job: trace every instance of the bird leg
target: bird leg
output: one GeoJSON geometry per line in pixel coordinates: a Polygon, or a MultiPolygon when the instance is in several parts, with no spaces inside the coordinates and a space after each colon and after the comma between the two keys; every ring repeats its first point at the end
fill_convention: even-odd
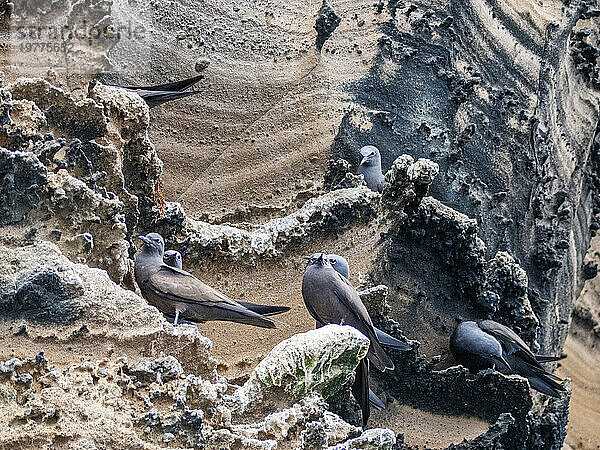
{"type": "Polygon", "coordinates": [[[177,309],[175,309],[175,316],[173,324],[173,326],[177,326],[178,324],[179,317],[180,311],[177,309]]]}

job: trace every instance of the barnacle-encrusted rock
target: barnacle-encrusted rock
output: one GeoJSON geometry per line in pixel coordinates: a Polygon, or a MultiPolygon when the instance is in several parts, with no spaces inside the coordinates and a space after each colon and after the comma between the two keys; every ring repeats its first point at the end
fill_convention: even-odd
{"type": "MultiPolygon", "coordinates": [[[[131,270],[131,262],[129,258],[129,243],[125,240],[127,231],[123,203],[115,196],[105,196],[89,187],[82,181],[72,176],[64,169],[46,174],[46,169],[32,153],[24,154],[19,153],[12,157],[26,157],[37,164],[36,175],[29,173],[42,187],[35,189],[35,185],[21,193],[23,199],[20,208],[25,208],[29,198],[31,207],[36,199],[35,195],[38,191],[40,199],[35,209],[29,210],[27,215],[3,229],[2,240],[6,243],[21,241],[25,243],[32,238],[53,241],[62,249],[63,253],[73,260],[106,269],[113,280],[119,282],[123,281],[131,270]],[[33,236],[25,236],[26,231],[34,229],[33,236]]],[[[10,175],[21,184],[26,181],[25,174],[15,167],[10,175]]],[[[14,211],[21,210],[15,207],[14,211]]],[[[1,158],[5,153],[0,153],[1,158]]]]}
{"type": "Polygon", "coordinates": [[[385,175],[385,183],[381,199],[382,205],[386,208],[388,217],[395,219],[404,220],[406,216],[404,210],[414,210],[427,193],[430,185],[439,171],[438,165],[430,160],[420,159],[415,163],[412,156],[406,154],[398,157],[394,162],[391,168],[385,175]]]}
{"type": "Polygon", "coordinates": [[[533,311],[527,295],[528,281],[526,273],[507,252],[498,252],[494,258],[488,262],[485,271],[485,285],[486,289],[480,296],[479,304],[491,314],[495,320],[509,326],[535,350],[537,345],[536,340],[539,321],[533,311]]]}
{"type": "Polygon", "coordinates": [[[358,292],[361,299],[369,311],[370,316],[373,318],[379,318],[387,316],[390,310],[390,307],[387,300],[389,290],[387,286],[383,285],[377,285],[365,289],[358,292]]]}
{"type": "Polygon", "coordinates": [[[156,211],[156,190],[162,166],[148,137],[149,118],[147,105],[136,95],[117,88],[95,84],[90,89],[90,98],[75,100],[72,95],[40,78],[20,78],[0,91],[0,143],[8,152],[25,151],[33,153],[11,155],[2,150],[0,170],[4,175],[4,202],[11,203],[10,214],[3,214],[2,224],[14,224],[2,237],[4,241],[30,241],[32,237],[53,240],[70,258],[107,270],[113,280],[132,287],[131,266],[128,242],[141,217],[145,225],[150,223],[156,211]],[[14,162],[24,160],[32,170],[26,170],[25,165],[14,162]]]}
{"type": "Polygon", "coordinates": [[[40,192],[48,181],[47,170],[32,153],[14,152],[0,148],[0,178],[2,182],[0,186],[0,225],[5,225],[21,221],[31,210],[37,206],[40,200],[40,192]]]}
{"type": "Polygon", "coordinates": [[[367,430],[360,436],[328,448],[328,450],[350,450],[354,449],[375,450],[391,450],[396,445],[396,438],[394,434],[391,430],[382,428],[373,428],[367,430]]]}
{"type": "Polygon", "coordinates": [[[208,252],[214,252],[231,258],[255,257],[259,256],[268,257],[280,256],[283,251],[291,250],[300,244],[305,243],[307,238],[324,233],[340,233],[354,224],[369,221],[377,215],[377,195],[365,187],[337,190],[309,200],[298,210],[287,216],[274,219],[252,231],[225,225],[215,225],[187,218],[183,222],[183,229],[176,238],[178,242],[185,242],[186,256],[194,260],[199,260],[208,252]]]}
{"type": "Polygon", "coordinates": [[[134,335],[154,334],[163,329],[166,324],[161,314],[134,293],[123,289],[111,282],[105,271],[73,263],[63,256],[56,245],[45,241],[40,241],[35,244],[14,249],[0,246],[0,284],[2,288],[0,310],[4,331],[14,321],[27,324],[27,331],[30,337],[53,335],[60,339],[67,339],[83,327],[91,335],[125,338],[134,335]]]}
{"type": "Polygon", "coordinates": [[[235,394],[237,413],[241,414],[257,401],[266,401],[270,396],[276,400],[282,393],[286,403],[300,398],[310,392],[319,392],[326,398],[338,391],[349,379],[358,362],[366,355],[369,347],[369,339],[350,326],[329,325],[319,329],[296,335],[278,344],[254,370],[249,379],[235,394]]]}
{"type": "MultiPolygon", "coordinates": [[[[155,193],[162,169],[162,161],[158,158],[154,146],[148,137],[148,129],[150,121],[148,105],[137,95],[112,86],[107,86],[100,83],[96,83],[89,88],[89,96],[103,107],[104,114],[109,118],[108,133],[112,145],[109,157],[99,158],[103,161],[102,170],[106,171],[112,181],[108,188],[120,195],[123,190],[130,195],[137,197],[140,218],[145,221],[152,218],[156,211],[155,193]]],[[[143,227],[148,226],[144,222],[143,227]]]]}
{"type": "Polygon", "coordinates": [[[40,78],[20,78],[5,87],[11,93],[14,100],[23,100],[31,102],[43,112],[48,125],[59,130],[69,137],[76,137],[81,140],[91,140],[105,135],[107,119],[99,105],[89,98],[81,100],[76,102],[70,94],[40,78]]]}

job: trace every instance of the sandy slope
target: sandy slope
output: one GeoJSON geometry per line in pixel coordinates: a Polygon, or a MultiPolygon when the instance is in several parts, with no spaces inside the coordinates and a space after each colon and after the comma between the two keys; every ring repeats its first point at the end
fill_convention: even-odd
{"type": "MultiPolygon", "coordinates": [[[[558,376],[571,378],[573,390],[570,405],[570,414],[565,448],[572,449],[600,449],[600,383],[600,339],[594,335],[590,328],[590,324],[585,324],[574,315],[572,320],[570,332],[565,344],[564,351],[568,356],[562,363],[557,372],[558,376]]],[[[576,303],[577,307],[584,308],[590,311],[595,320],[600,319],[600,276],[587,281],[581,294],[576,303]]],[[[600,237],[594,237],[586,259],[600,263],[600,237]]]]}
{"type": "Polygon", "coordinates": [[[565,448],[572,449],[600,449],[600,430],[598,426],[600,422],[600,357],[597,339],[591,337],[589,330],[574,325],[563,350],[569,355],[557,372],[558,376],[571,378],[573,390],[570,405],[570,414],[565,448]]]}

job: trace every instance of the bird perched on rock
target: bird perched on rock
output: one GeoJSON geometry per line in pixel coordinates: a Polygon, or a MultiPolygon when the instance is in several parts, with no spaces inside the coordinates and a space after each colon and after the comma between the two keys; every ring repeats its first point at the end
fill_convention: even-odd
{"type": "Polygon", "coordinates": [[[137,94],[144,99],[150,108],[157,106],[169,101],[199,93],[199,91],[186,91],[186,89],[204,78],[203,74],[175,82],[152,86],[134,86],[128,87],[118,86],[118,87],[137,94]]]}
{"type": "Polygon", "coordinates": [[[332,323],[352,326],[369,338],[371,342],[367,355],[359,364],[357,372],[355,386],[353,386],[353,393],[361,408],[363,425],[365,427],[370,414],[369,363],[373,363],[377,369],[382,371],[395,368],[393,362],[381,346],[369,315],[357,292],[348,279],[334,270],[325,253],[320,253],[309,256],[302,283],[302,293],[305,304],[310,314],[317,321],[317,327],[332,323]]]}
{"type": "Polygon", "coordinates": [[[165,314],[175,316],[174,325],[177,325],[179,318],[194,322],[202,322],[214,320],[229,321],[267,328],[275,328],[275,324],[269,319],[244,307],[237,302],[207,285],[189,273],[181,269],[169,266],[163,262],[164,248],[164,240],[159,234],[150,232],[147,236],[138,236],[144,243],[142,250],[136,255],[134,269],[135,278],[143,296],[148,302],[165,314]]]}
{"type": "Polygon", "coordinates": [[[562,358],[542,355],[536,357],[522,339],[513,331],[509,328],[492,320],[482,320],[477,322],[471,321],[466,321],[459,323],[450,338],[450,350],[456,361],[463,365],[473,372],[490,369],[506,374],[517,374],[528,379],[531,387],[543,393],[557,398],[566,389],[560,384],[563,380],[548,372],[540,363],[558,360],[562,358]]]}
{"type": "Polygon", "coordinates": [[[169,250],[164,252],[163,257],[163,262],[168,265],[172,267],[174,267],[178,269],[182,269],[182,257],[181,253],[175,250],[169,250]]]}
{"type": "Polygon", "coordinates": [[[379,150],[373,146],[365,146],[360,149],[360,154],[362,158],[356,174],[363,175],[367,186],[373,191],[382,193],[385,182],[385,177],[382,172],[381,161],[381,156],[379,150]]]}
{"type": "MultiPolygon", "coordinates": [[[[279,314],[289,311],[291,308],[284,306],[276,306],[257,304],[237,300],[236,302],[246,308],[261,315],[268,316],[279,314]]],[[[164,252],[163,259],[164,263],[170,266],[178,269],[182,269],[182,256],[177,250],[169,250],[164,252]]]]}

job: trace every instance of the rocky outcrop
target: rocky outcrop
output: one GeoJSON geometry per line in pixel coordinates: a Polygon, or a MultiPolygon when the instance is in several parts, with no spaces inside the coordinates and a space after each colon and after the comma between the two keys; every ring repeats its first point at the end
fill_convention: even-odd
{"type": "MultiPolygon", "coordinates": [[[[458,318],[494,318],[516,329],[535,350],[559,354],[567,331],[574,300],[585,278],[596,272],[583,259],[590,237],[598,228],[598,117],[597,10],[584,1],[531,2],[464,0],[449,4],[382,2],[369,6],[352,2],[307,3],[296,9],[284,3],[233,5],[219,1],[204,9],[177,2],[68,2],[0,4],[0,35],[25,18],[73,25],[82,17],[100,29],[96,47],[75,41],[76,51],[67,52],[68,77],[47,67],[30,69],[74,88],[74,96],[40,79],[16,81],[0,91],[0,179],[1,238],[6,253],[34,263],[27,250],[57,252],[39,239],[53,241],[68,258],[107,270],[112,280],[134,288],[130,274],[135,235],[141,231],[161,231],[192,267],[206,260],[217,269],[230,263],[239,274],[247,267],[283,265],[300,256],[305,246],[330,245],[364,252],[360,267],[366,300],[379,327],[399,337],[414,337],[409,354],[393,354],[399,370],[376,379],[394,399],[431,412],[476,414],[492,424],[488,432],[458,448],[560,448],[569,399],[549,400],[530,394],[523,380],[498,376],[471,376],[446,360],[447,339],[458,318]],[[118,43],[111,53],[112,72],[102,78],[142,84],[177,78],[199,57],[215,54],[204,92],[191,103],[153,113],[154,139],[161,143],[171,181],[166,191],[187,207],[188,215],[176,203],[166,203],[160,180],[162,165],[149,138],[150,114],[139,97],[102,84],[92,84],[86,94],[79,81],[108,66],[106,50],[118,43]],[[358,147],[377,144],[388,172],[386,189],[381,196],[366,190],[355,172],[358,147]],[[114,20],[144,25],[147,39],[117,39],[114,20]],[[319,197],[321,181],[330,192],[319,197]],[[494,407],[480,403],[490,395],[494,407]],[[344,242],[342,236],[362,233],[344,242]]],[[[186,326],[173,332],[154,314],[140,336],[117,313],[118,323],[131,337],[120,339],[110,323],[88,315],[87,298],[96,298],[60,272],[39,266],[31,272],[7,260],[1,266],[7,284],[5,300],[12,324],[4,331],[11,343],[30,336],[53,347],[106,341],[134,355],[131,372],[143,391],[158,377],[171,387],[182,374],[213,372],[182,351],[175,361],[155,354],[161,348],[202,348],[202,341],[186,326]]],[[[228,424],[227,411],[214,406],[209,429],[194,408],[144,412],[151,444],[274,448],[282,438],[306,448],[391,442],[388,431],[346,440],[356,429],[331,417],[320,400],[307,396],[258,424],[228,424]],[[334,439],[330,422],[344,432],[334,439]]],[[[598,305],[576,304],[574,318],[598,329],[598,305]]],[[[0,55],[8,80],[14,80],[19,57],[0,55]]],[[[22,346],[13,351],[30,370],[22,346]]],[[[101,291],[109,280],[105,277],[93,287],[101,291]]],[[[27,381],[16,368],[14,378],[27,381]]]]}
{"type": "Polygon", "coordinates": [[[294,336],[276,346],[256,368],[242,387],[232,385],[216,374],[216,365],[211,355],[211,343],[199,334],[195,327],[185,326],[174,329],[157,310],[135,294],[112,283],[104,271],[70,262],[53,243],[41,242],[14,250],[0,246],[0,326],[5,340],[14,334],[30,342],[44,342],[54,356],[57,345],[94,349],[84,362],[60,366],[42,352],[29,358],[13,357],[0,363],[0,384],[6,400],[2,405],[0,445],[52,445],[59,441],[64,445],[93,447],[99,444],[121,448],[200,447],[209,449],[226,448],[277,448],[280,441],[284,446],[310,448],[340,445],[344,448],[390,448],[396,440],[391,430],[370,430],[363,434],[326,409],[322,396],[330,396],[351,380],[354,369],[369,347],[368,339],[352,327],[333,325],[294,336]],[[136,359],[120,355],[129,345],[144,349],[136,359]],[[108,357],[99,358],[103,341],[111,341],[115,347],[108,357]]]}
{"type": "Polygon", "coordinates": [[[130,236],[140,220],[148,223],[158,212],[155,197],[161,166],[147,133],[149,123],[148,108],[139,97],[118,89],[95,85],[91,91],[91,98],[76,101],[71,95],[41,79],[19,79],[2,90],[3,123],[0,132],[0,146],[6,147],[0,155],[2,176],[6,181],[3,186],[4,207],[11,211],[4,216],[2,238],[5,243],[16,242],[26,243],[36,238],[54,241],[71,259],[106,269],[113,280],[131,285],[130,236]]]}
{"type": "Polygon", "coordinates": [[[165,216],[158,219],[154,229],[162,233],[170,244],[181,250],[183,255],[191,261],[199,261],[208,256],[216,256],[227,259],[244,260],[249,263],[256,257],[269,258],[281,257],[284,253],[293,251],[308,240],[319,236],[342,233],[352,226],[367,222],[375,218],[377,214],[377,196],[365,187],[338,190],[309,200],[298,210],[286,216],[272,220],[251,230],[228,225],[219,225],[195,220],[186,216],[179,204],[167,204],[165,208],[165,216]]]}
{"type": "Polygon", "coordinates": [[[320,393],[325,399],[334,394],[350,380],[350,375],[367,352],[370,344],[368,339],[354,328],[346,326],[329,325],[322,328],[293,336],[277,345],[268,356],[259,363],[250,376],[249,380],[236,393],[237,405],[234,414],[246,414],[252,410],[257,401],[277,402],[269,398],[269,393],[285,394],[283,401],[298,400],[312,392],[320,393]]]}

